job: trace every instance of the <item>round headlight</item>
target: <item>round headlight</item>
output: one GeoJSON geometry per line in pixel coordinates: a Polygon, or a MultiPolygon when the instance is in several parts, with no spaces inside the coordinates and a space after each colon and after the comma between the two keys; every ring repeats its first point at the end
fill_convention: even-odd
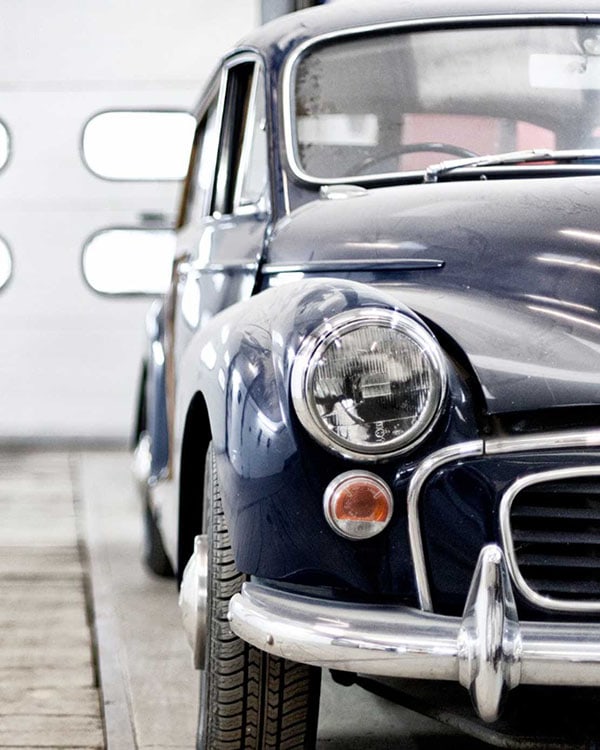
{"type": "Polygon", "coordinates": [[[366,308],[339,314],[321,326],[302,343],[293,365],[291,380],[293,404],[300,421],[313,437],[324,446],[345,456],[372,460],[411,449],[426,436],[439,412],[445,392],[446,372],[441,351],[437,343],[424,327],[412,319],[391,310],[372,308],[366,308]]]}

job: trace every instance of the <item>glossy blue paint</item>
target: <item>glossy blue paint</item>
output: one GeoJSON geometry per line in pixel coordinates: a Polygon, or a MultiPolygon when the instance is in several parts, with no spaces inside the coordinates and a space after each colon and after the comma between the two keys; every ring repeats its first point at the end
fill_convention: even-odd
{"type": "MultiPolygon", "coordinates": [[[[414,31],[468,24],[496,27],[520,17],[526,24],[600,23],[600,7],[582,8],[578,0],[525,0],[516,8],[502,0],[400,0],[348,1],[279,19],[251,33],[225,61],[225,66],[260,58],[267,89],[266,121],[269,199],[259,206],[236,206],[234,198],[208,210],[182,222],[170,295],[152,320],[146,401],[153,440],[153,475],[164,478],[152,491],[165,546],[173,560],[190,555],[193,536],[201,531],[204,451],[212,438],[225,514],[237,568],[267,584],[322,598],[420,605],[409,538],[408,489],[417,469],[436,453],[474,440],[482,451],[480,457],[455,460],[434,471],[421,486],[418,519],[434,610],[445,614],[460,615],[481,549],[489,543],[502,544],[498,513],[503,493],[518,479],[537,471],[600,464],[600,449],[537,448],[522,454],[483,451],[487,439],[534,435],[596,427],[600,418],[600,304],[598,293],[600,266],[600,166],[595,158],[584,164],[532,164],[448,172],[432,183],[419,174],[365,178],[361,185],[324,190],[290,167],[284,142],[285,63],[304,41],[361,27],[389,25],[414,31]],[[406,453],[368,463],[346,459],[319,446],[300,424],[291,405],[290,373],[299,348],[308,335],[336,315],[369,307],[394,310],[428,328],[441,345],[449,383],[438,421],[422,443],[406,453]],[[379,475],[393,489],[393,520],[380,535],[357,543],[334,533],[323,513],[323,492],[335,476],[360,466],[379,475]],[[166,396],[169,363],[169,410],[166,396]]],[[[584,543],[597,544],[599,493],[575,519],[592,527],[584,543]]],[[[550,610],[538,611],[517,593],[519,618],[535,620],[566,618],[550,610]]],[[[594,553],[585,557],[578,585],[596,564],[594,553]]],[[[457,114],[480,115],[468,100],[457,114]]],[[[205,96],[197,112],[199,122],[209,98],[205,96]]],[[[536,124],[535,107],[523,120],[536,124]]],[[[232,169],[235,153],[223,169],[232,169]]],[[[187,190],[193,195],[193,171],[187,190]]]]}
{"type": "Polygon", "coordinates": [[[409,454],[368,467],[394,485],[398,511],[386,532],[373,540],[358,543],[340,538],[328,526],[321,507],[325,488],[336,475],[357,465],[320,449],[298,424],[290,405],[289,382],[290,370],[296,352],[304,337],[327,319],[343,311],[374,306],[397,310],[414,319],[415,315],[389,295],[370,286],[338,280],[312,280],[268,290],[222,312],[195,336],[182,363],[184,403],[196,392],[203,392],[209,406],[213,439],[216,449],[222,493],[238,567],[248,574],[297,582],[307,585],[323,578],[329,585],[350,588],[365,595],[414,596],[414,588],[406,528],[405,494],[412,467],[429,452],[448,442],[472,439],[477,434],[470,397],[464,384],[449,360],[449,393],[439,425],[427,441],[409,454]]]}
{"type": "MultiPolygon", "coordinates": [[[[600,321],[596,274],[600,273],[599,175],[531,166],[499,174],[490,169],[486,181],[452,173],[433,184],[377,185],[344,200],[320,199],[318,187],[302,182],[290,172],[282,142],[283,67],[291,52],[306,40],[344,28],[391,23],[418,28],[443,26],[477,13],[483,25],[498,13],[507,20],[515,11],[498,1],[450,0],[432,4],[413,1],[339,4],[277,20],[247,37],[238,50],[251,50],[263,59],[268,96],[270,213],[211,217],[180,229],[179,252],[195,262],[202,244],[204,265],[182,274],[175,285],[174,354],[177,400],[173,407],[172,484],[176,493],[183,434],[190,405],[200,393],[207,405],[226,513],[239,568],[252,576],[307,586],[320,584],[349,592],[349,596],[389,597],[415,602],[415,589],[407,536],[406,488],[416,465],[434,451],[497,429],[496,420],[510,420],[523,413],[545,416],[559,409],[600,407],[600,321]],[[358,465],[318,447],[300,427],[290,405],[289,371],[302,338],[335,313],[373,305],[396,309],[423,322],[436,334],[447,356],[450,390],[437,428],[416,451],[368,466],[393,486],[396,504],[393,522],[378,538],[358,543],[342,539],[330,529],[322,514],[322,493],[333,476],[358,465]],[[386,268],[356,270],[356,259],[387,261],[386,268]],[[413,261],[413,267],[391,267],[396,261],[413,261]],[[284,270],[296,265],[295,276],[284,270]]],[[[438,567],[454,573],[435,583],[435,597],[445,608],[464,597],[465,582],[482,541],[495,539],[496,490],[474,466],[463,472],[436,477],[435,527],[428,553],[438,567]]],[[[588,19],[575,0],[534,0],[518,12],[541,16],[575,14],[582,25],[588,19]]],[[[175,517],[177,505],[163,510],[175,517]]]]}
{"type": "Polygon", "coordinates": [[[549,179],[512,179],[397,186],[370,190],[367,196],[338,201],[318,200],[307,205],[275,229],[268,253],[269,267],[291,262],[327,264],[363,257],[382,259],[442,259],[443,268],[428,271],[347,276],[370,283],[390,285],[396,297],[451,336],[466,354],[481,383],[490,413],[540,409],[555,405],[600,404],[600,375],[597,354],[600,343],[600,305],[597,292],[600,275],[600,235],[597,212],[600,189],[597,177],[564,177],[549,179]]]}
{"type": "Polygon", "coordinates": [[[479,0],[438,0],[434,3],[424,3],[420,0],[372,0],[368,3],[358,0],[345,0],[343,7],[338,3],[332,3],[317,9],[309,9],[280,17],[254,30],[240,41],[239,46],[262,50],[278,68],[294,47],[309,39],[337,32],[375,25],[424,23],[430,25],[447,26],[454,20],[460,19],[464,23],[477,17],[483,19],[504,16],[531,14],[538,17],[557,15],[577,14],[584,20],[593,13],[589,5],[584,5],[578,0],[529,0],[519,3],[518,8],[501,0],[488,0],[484,3],[479,0]]]}

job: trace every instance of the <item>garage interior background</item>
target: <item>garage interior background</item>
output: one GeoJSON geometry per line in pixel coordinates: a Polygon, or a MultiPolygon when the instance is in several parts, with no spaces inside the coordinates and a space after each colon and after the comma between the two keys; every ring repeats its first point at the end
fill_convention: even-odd
{"type": "Polygon", "coordinates": [[[159,0],[115,0],[100,3],[93,0],[0,0],[0,118],[10,133],[10,159],[0,176],[0,236],[9,246],[13,260],[13,276],[0,295],[0,439],[3,443],[41,441],[96,441],[125,442],[130,435],[143,340],[143,322],[149,301],[100,298],[86,287],[80,269],[81,248],[91,234],[108,226],[139,226],[147,213],[174,215],[179,183],[110,182],[94,176],[80,160],[81,132],[88,118],[107,108],[191,109],[219,56],[251,28],[282,13],[314,2],[307,0],[159,0]]]}

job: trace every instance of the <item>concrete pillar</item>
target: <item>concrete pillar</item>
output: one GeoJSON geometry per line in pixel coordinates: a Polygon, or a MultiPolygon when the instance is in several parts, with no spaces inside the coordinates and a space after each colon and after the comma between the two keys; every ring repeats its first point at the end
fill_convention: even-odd
{"type": "Polygon", "coordinates": [[[295,0],[261,0],[261,20],[263,24],[277,17],[296,10],[295,4],[295,0]]]}
{"type": "Polygon", "coordinates": [[[327,0],[261,0],[261,16],[262,24],[284,14],[321,4],[327,0]]]}

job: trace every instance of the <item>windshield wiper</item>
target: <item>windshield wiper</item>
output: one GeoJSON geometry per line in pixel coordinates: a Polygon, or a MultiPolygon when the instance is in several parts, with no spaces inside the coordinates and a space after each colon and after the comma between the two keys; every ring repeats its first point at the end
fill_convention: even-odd
{"type": "Polygon", "coordinates": [[[458,159],[448,160],[433,164],[427,167],[424,174],[424,183],[435,183],[441,175],[459,169],[473,167],[473,168],[520,164],[536,162],[579,162],[587,160],[600,160],[600,150],[593,149],[563,150],[532,149],[528,150],[470,157],[458,159]]]}

